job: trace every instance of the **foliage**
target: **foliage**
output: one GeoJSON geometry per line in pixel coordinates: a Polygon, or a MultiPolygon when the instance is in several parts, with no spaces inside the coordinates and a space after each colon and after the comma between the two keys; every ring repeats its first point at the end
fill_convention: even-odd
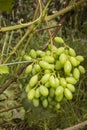
{"type": "Polygon", "coordinates": [[[9,69],[8,66],[0,66],[0,74],[4,74],[9,73],[9,69]]]}
{"type": "Polygon", "coordinates": [[[8,11],[8,12],[12,10],[12,5],[14,0],[0,0],[0,11],[8,11]]]}
{"type": "MultiPolygon", "coordinates": [[[[85,3],[80,7],[75,8],[63,16],[59,16],[49,21],[44,21],[44,20],[37,22],[31,26],[14,30],[4,32],[0,32],[0,65],[1,70],[0,80],[0,92],[4,87],[8,87],[0,94],[0,124],[1,130],[7,130],[11,129],[18,130],[27,130],[31,129],[38,130],[48,130],[46,129],[54,130],[58,128],[61,129],[74,125],[87,119],[87,12],[87,3],[83,2],[85,3]],[[24,71],[26,67],[30,64],[30,60],[26,62],[24,61],[23,57],[25,54],[29,54],[30,50],[33,49],[37,50],[38,49],[47,49],[47,45],[53,41],[54,36],[59,36],[63,38],[66,44],[75,49],[76,53],[83,56],[85,60],[82,65],[86,68],[86,73],[80,77],[80,81],[76,85],[76,91],[72,101],[66,101],[61,104],[61,108],[56,112],[52,112],[44,109],[40,106],[37,108],[33,107],[32,103],[27,100],[25,91],[26,85],[29,80],[25,74],[24,76],[24,71]],[[2,64],[6,64],[6,66],[1,66],[2,64]],[[60,23],[61,20],[65,22],[60,23]],[[59,25],[62,24],[62,26],[59,25]]],[[[4,4],[3,6],[2,0],[0,0],[0,9],[2,10],[0,22],[0,30],[4,27],[10,27],[8,26],[18,25],[22,26],[22,24],[31,21],[33,21],[38,18],[41,14],[41,9],[39,5],[38,7],[39,2],[32,0],[21,0],[21,4],[19,4],[19,0],[15,2],[14,6],[12,6],[13,0],[9,0],[7,1],[3,0],[4,4]],[[12,7],[12,11],[8,10],[8,8],[11,9],[12,7]],[[37,6],[36,15],[35,10],[37,6]]],[[[57,0],[52,0],[46,10],[45,15],[47,16],[53,14],[58,10],[60,10],[71,4],[76,1],[70,0],[63,1],[57,0]]],[[[46,0],[42,1],[42,12],[46,6],[47,2],[46,0]]],[[[61,45],[55,43],[55,46],[60,47],[61,45]]],[[[85,130],[86,128],[85,126],[80,129],[85,130]]]]}

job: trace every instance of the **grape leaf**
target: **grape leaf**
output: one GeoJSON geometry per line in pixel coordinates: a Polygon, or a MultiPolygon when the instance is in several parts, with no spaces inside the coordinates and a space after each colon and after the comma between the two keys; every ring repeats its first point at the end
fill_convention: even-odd
{"type": "Polygon", "coordinates": [[[12,5],[14,0],[0,0],[0,11],[5,11],[10,12],[12,9],[12,5]]]}
{"type": "Polygon", "coordinates": [[[0,74],[4,74],[9,73],[9,69],[8,66],[0,66],[0,74]]]}

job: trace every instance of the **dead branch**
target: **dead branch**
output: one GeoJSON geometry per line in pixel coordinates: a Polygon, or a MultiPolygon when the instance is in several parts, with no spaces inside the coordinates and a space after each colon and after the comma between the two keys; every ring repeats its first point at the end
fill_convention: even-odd
{"type": "MultiPolygon", "coordinates": [[[[78,130],[78,129],[87,125],[87,119],[86,121],[79,123],[76,125],[63,129],[61,130],[78,130]]],[[[58,130],[60,129],[55,129],[58,130]]]]}
{"type": "Polygon", "coordinates": [[[9,111],[10,110],[16,109],[22,107],[22,104],[12,107],[6,108],[0,110],[0,113],[9,111]]]}

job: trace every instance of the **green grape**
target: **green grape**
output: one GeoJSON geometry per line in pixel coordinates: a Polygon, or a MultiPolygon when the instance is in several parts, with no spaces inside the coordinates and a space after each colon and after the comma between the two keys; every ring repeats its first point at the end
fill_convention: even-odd
{"type": "Polygon", "coordinates": [[[47,68],[44,72],[46,75],[48,72],[48,75],[51,71],[48,69],[47,68]]]}
{"type": "Polygon", "coordinates": [[[24,55],[23,59],[27,61],[32,60],[32,58],[30,56],[26,55],[24,55]]]}
{"type": "Polygon", "coordinates": [[[64,53],[67,55],[69,55],[69,52],[67,48],[65,48],[64,53]]]}
{"type": "Polygon", "coordinates": [[[80,55],[76,56],[76,58],[79,62],[83,62],[84,61],[84,57],[80,55]]]}
{"type": "Polygon", "coordinates": [[[71,77],[66,77],[66,79],[67,83],[74,84],[78,83],[77,82],[77,80],[75,78],[71,77]]]}
{"type": "Polygon", "coordinates": [[[55,97],[55,99],[57,102],[61,102],[63,99],[63,93],[60,95],[55,97]]]}
{"type": "Polygon", "coordinates": [[[47,99],[49,104],[52,102],[53,98],[54,97],[48,96],[48,98],[47,99]]]}
{"type": "Polygon", "coordinates": [[[75,57],[76,55],[76,53],[74,49],[70,48],[69,47],[69,51],[68,51],[70,56],[71,56],[75,57]]]}
{"type": "Polygon", "coordinates": [[[81,74],[84,74],[85,72],[85,68],[83,66],[79,65],[78,68],[81,74]]]}
{"type": "Polygon", "coordinates": [[[28,93],[28,94],[27,97],[28,95],[28,100],[32,100],[35,96],[35,89],[31,89],[28,93]]]}
{"type": "Polygon", "coordinates": [[[36,58],[36,51],[33,49],[31,49],[29,54],[32,58],[36,58]]]}
{"type": "Polygon", "coordinates": [[[37,74],[37,71],[36,73],[35,67],[33,67],[32,72],[32,74],[33,76],[37,74]]]}
{"type": "Polygon", "coordinates": [[[73,96],[71,91],[67,88],[65,88],[64,93],[64,94],[66,98],[66,99],[71,100],[72,100],[73,96]]]}
{"type": "Polygon", "coordinates": [[[39,87],[38,87],[35,92],[35,97],[38,98],[41,96],[39,87]]]}
{"type": "Polygon", "coordinates": [[[47,50],[45,54],[47,56],[51,56],[51,51],[47,50]]]}
{"type": "Polygon", "coordinates": [[[64,66],[60,63],[61,62],[57,60],[55,66],[56,71],[57,70],[61,70],[63,67],[64,66]]]}
{"type": "Polygon", "coordinates": [[[56,76],[55,80],[56,84],[56,87],[60,86],[59,85],[59,80],[56,76]]]}
{"type": "Polygon", "coordinates": [[[38,107],[39,105],[39,99],[35,99],[35,98],[32,100],[34,107],[38,107]]]}
{"type": "Polygon", "coordinates": [[[62,87],[66,87],[67,83],[65,78],[60,78],[60,84],[62,87]]]}
{"type": "Polygon", "coordinates": [[[48,100],[46,99],[45,98],[42,102],[43,107],[46,108],[48,107],[48,100]]]}
{"type": "Polygon", "coordinates": [[[55,66],[54,64],[50,64],[51,70],[54,70],[55,66]]]}
{"type": "Polygon", "coordinates": [[[25,70],[26,75],[27,74],[30,74],[32,70],[32,65],[28,65],[25,70]]]}
{"type": "Polygon", "coordinates": [[[54,88],[50,88],[49,92],[49,96],[52,97],[54,97],[55,92],[54,88]]]}
{"type": "Polygon", "coordinates": [[[35,64],[34,67],[34,68],[37,73],[40,72],[41,68],[39,64],[35,64]]]}
{"type": "Polygon", "coordinates": [[[29,82],[29,86],[32,87],[36,85],[38,81],[38,75],[34,75],[33,78],[32,76],[29,82]]]}
{"type": "Polygon", "coordinates": [[[63,44],[64,42],[64,40],[60,37],[55,37],[54,40],[56,43],[63,44]]]}
{"type": "Polygon", "coordinates": [[[70,57],[70,61],[73,66],[76,67],[79,63],[76,58],[77,57],[70,57]]]}
{"type": "Polygon", "coordinates": [[[28,92],[29,92],[30,88],[29,84],[27,84],[25,91],[28,92]]]}
{"type": "Polygon", "coordinates": [[[61,47],[57,49],[56,54],[59,55],[63,53],[65,49],[64,47],[61,47]]]}
{"type": "Polygon", "coordinates": [[[41,51],[42,50],[37,50],[36,53],[37,57],[41,57],[45,56],[45,52],[41,51]]]}
{"type": "Polygon", "coordinates": [[[75,68],[73,71],[73,77],[77,80],[79,80],[80,76],[80,72],[78,68],[75,68]]]}
{"type": "Polygon", "coordinates": [[[42,84],[44,84],[48,81],[50,77],[50,73],[48,73],[44,75],[41,79],[42,84]]]}
{"type": "Polygon", "coordinates": [[[55,107],[57,110],[60,109],[61,105],[60,107],[60,103],[57,103],[55,106],[55,107]]]}
{"type": "Polygon", "coordinates": [[[61,86],[58,86],[55,91],[55,95],[58,96],[62,95],[64,90],[65,89],[61,86]]]}
{"type": "Polygon", "coordinates": [[[57,51],[57,47],[52,44],[49,44],[48,46],[49,50],[53,50],[51,51],[55,52],[57,51]]]}
{"type": "Polygon", "coordinates": [[[50,56],[44,56],[42,59],[42,60],[47,62],[50,63],[54,63],[55,60],[54,57],[50,56]]]}
{"type": "Polygon", "coordinates": [[[49,92],[48,90],[45,86],[41,85],[40,85],[39,89],[40,87],[40,92],[42,96],[46,96],[50,93],[49,92]]]}
{"type": "Polygon", "coordinates": [[[39,64],[44,70],[47,69],[51,69],[51,65],[45,61],[43,61],[43,60],[39,62],[39,64]]]}
{"type": "Polygon", "coordinates": [[[50,82],[48,80],[45,84],[45,87],[50,88],[51,86],[50,87],[50,82]]]}
{"type": "Polygon", "coordinates": [[[66,54],[62,53],[59,57],[59,60],[62,65],[64,65],[67,59],[67,58],[66,54]]]}
{"type": "Polygon", "coordinates": [[[67,84],[67,88],[72,92],[75,92],[75,88],[74,85],[70,84],[67,84]]]}
{"type": "Polygon", "coordinates": [[[56,88],[56,82],[54,76],[52,76],[54,75],[50,76],[49,81],[51,87],[56,88]]]}
{"type": "Polygon", "coordinates": [[[72,69],[72,66],[69,60],[67,60],[64,65],[64,71],[66,75],[69,75],[72,69]]]}

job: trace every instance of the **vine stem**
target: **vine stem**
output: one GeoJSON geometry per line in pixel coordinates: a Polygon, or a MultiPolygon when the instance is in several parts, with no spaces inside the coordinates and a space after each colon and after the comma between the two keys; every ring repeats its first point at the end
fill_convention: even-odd
{"type": "Polygon", "coordinates": [[[1,57],[1,64],[3,62],[3,58],[4,52],[7,46],[9,35],[9,34],[10,33],[6,32],[5,40],[4,41],[2,50],[1,57]]]}
{"type": "Polygon", "coordinates": [[[0,113],[9,111],[10,110],[16,109],[24,106],[21,105],[23,104],[19,104],[19,105],[7,108],[2,109],[1,108],[0,113]]]}
{"type": "Polygon", "coordinates": [[[47,21],[54,19],[54,18],[59,16],[62,15],[63,15],[68,12],[75,8],[83,3],[87,1],[87,0],[81,0],[77,2],[75,2],[72,4],[61,10],[56,12],[55,14],[48,16],[45,18],[47,21]]]}
{"type": "MultiPolygon", "coordinates": [[[[82,127],[87,125],[87,120],[85,121],[80,123],[71,127],[69,127],[62,130],[77,130],[82,127]]],[[[57,128],[56,130],[58,130],[57,128]]]]}
{"type": "Polygon", "coordinates": [[[2,32],[14,30],[27,27],[33,24],[38,22],[41,18],[40,16],[39,18],[38,18],[32,22],[25,23],[23,24],[17,25],[6,27],[4,27],[0,28],[0,32],[2,32]]]}
{"type": "MultiPolygon", "coordinates": [[[[68,14],[65,14],[58,24],[56,26],[52,26],[57,28],[56,29],[54,33],[52,33],[52,40],[56,35],[57,33],[60,29],[64,22],[67,15],[68,14]]],[[[42,47],[42,50],[45,50],[47,47],[50,41],[50,39],[49,39],[46,44],[42,47]]],[[[45,30],[46,29],[43,29],[39,31],[45,30]]],[[[35,30],[38,31],[40,30],[35,30]]]]}
{"type": "MultiPolygon", "coordinates": [[[[81,5],[85,2],[87,1],[87,0],[81,0],[77,2],[75,2],[71,5],[70,5],[65,8],[61,10],[56,12],[55,14],[48,16],[46,16],[43,20],[44,22],[44,20],[48,21],[53,19],[61,15],[63,15],[68,12],[75,8],[76,7],[80,6],[81,5]]],[[[27,27],[34,24],[39,22],[42,18],[41,16],[35,20],[31,22],[26,23],[18,25],[11,26],[7,27],[4,27],[0,28],[0,32],[10,31],[13,30],[27,27]]]]}

